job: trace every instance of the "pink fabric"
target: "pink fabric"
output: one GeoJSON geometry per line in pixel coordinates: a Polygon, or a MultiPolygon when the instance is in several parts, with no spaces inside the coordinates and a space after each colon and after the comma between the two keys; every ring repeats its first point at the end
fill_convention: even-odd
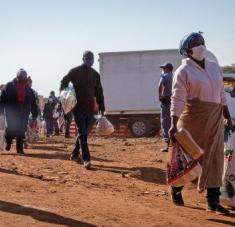
{"type": "Polygon", "coordinates": [[[172,93],[171,112],[171,116],[175,116],[179,117],[184,109],[184,106],[187,100],[191,100],[197,98],[202,101],[211,102],[219,104],[226,105],[227,103],[225,94],[224,89],[223,80],[223,76],[222,71],[217,63],[206,60],[205,63],[205,70],[198,65],[191,59],[187,58],[182,60],[182,64],[176,71],[173,78],[172,93]]]}

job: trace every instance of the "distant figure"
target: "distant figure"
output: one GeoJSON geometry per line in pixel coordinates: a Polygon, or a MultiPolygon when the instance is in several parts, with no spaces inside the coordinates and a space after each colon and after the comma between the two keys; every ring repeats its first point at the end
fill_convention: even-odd
{"type": "Polygon", "coordinates": [[[23,142],[25,138],[25,134],[27,130],[27,126],[29,118],[30,112],[32,113],[32,120],[36,120],[38,113],[38,111],[35,96],[33,90],[28,86],[27,73],[24,69],[20,69],[17,73],[17,77],[12,81],[7,83],[2,92],[0,100],[0,114],[4,114],[5,111],[7,125],[5,137],[6,139],[6,150],[9,151],[11,147],[12,141],[16,137],[16,149],[18,154],[24,154],[23,147],[23,142]]]}
{"type": "Polygon", "coordinates": [[[59,130],[58,119],[59,115],[57,118],[57,113],[56,111],[58,103],[59,105],[59,101],[58,99],[55,95],[55,92],[53,91],[51,91],[49,97],[49,99],[52,99],[52,105],[54,106],[53,115],[53,135],[59,135],[59,130]]]}
{"type": "Polygon", "coordinates": [[[88,169],[91,165],[90,158],[90,154],[87,141],[88,135],[89,127],[93,120],[93,116],[96,108],[95,101],[95,97],[99,106],[99,110],[103,116],[105,109],[104,102],[103,89],[101,84],[100,77],[99,73],[92,68],[94,61],[94,54],[90,51],[85,51],[83,55],[83,64],[73,69],[62,79],[60,89],[61,90],[68,86],[71,81],[75,90],[77,100],[77,104],[73,110],[73,112],[76,124],[78,127],[79,132],[75,146],[75,147],[71,155],[71,160],[79,160],[80,148],[82,152],[82,158],[84,162],[84,167],[88,169]]]}
{"type": "Polygon", "coordinates": [[[170,63],[166,63],[166,64],[159,66],[161,67],[163,71],[160,79],[159,86],[159,99],[161,103],[161,126],[163,134],[163,138],[165,143],[165,147],[160,151],[164,152],[168,152],[168,148],[170,140],[169,138],[169,134],[168,134],[171,124],[170,109],[172,90],[172,86],[173,72],[172,74],[173,69],[173,65],[170,63]]]}
{"type": "Polygon", "coordinates": [[[47,137],[51,137],[53,134],[53,116],[54,106],[53,99],[50,97],[46,103],[43,110],[43,117],[46,123],[46,129],[47,133],[46,135],[47,137]]]}
{"type": "Polygon", "coordinates": [[[58,103],[58,99],[55,95],[55,92],[53,91],[51,91],[49,95],[49,98],[53,98],[52,99],[54,103],[54,105],[58,103]]]}

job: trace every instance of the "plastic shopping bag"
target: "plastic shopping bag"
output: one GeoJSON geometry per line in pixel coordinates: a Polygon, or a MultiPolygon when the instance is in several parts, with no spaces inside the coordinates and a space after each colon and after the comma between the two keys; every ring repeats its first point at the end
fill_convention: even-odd
{"type": "Polygon", "coordinates": [[[225,134],[224,153],[224,168],[223,181],[223,185],[220,190],[221,192],[221,202],[228,206],[235,207],[235,133],[229,133],[225,129],[225,134]]]}
{"type": "Polygon", "coordinates": [[[105,117],[102,117],[98,119],[97,122],[96,130],[97,134],[105,136],[103,135],[110,135],[114,132],[114,128],[110,121],[107,121],[109,120],[105,117]]]}
{"type": "Polygon", "coordinates": [[[65,114],[69,113],[72,109],[76,106],[77,102],[75,91],[72,84],[68,84],[70,85],[62,91],[61,92],[60,97],[60,101],[62,105],[63,111],[64,109],[65,114]]]}
{"type": "Polygon", "coordinates": [[[184,186],[185,184],[195,180],[200,176],[202,170],[200,165],[198,161],[194,160],[184,153],[183,149],[182,148],[178,142],[176,142],[170,147],[169,151],[169,155],[167,165],[167,184],[173,186],[177,187],[184,186]]]}

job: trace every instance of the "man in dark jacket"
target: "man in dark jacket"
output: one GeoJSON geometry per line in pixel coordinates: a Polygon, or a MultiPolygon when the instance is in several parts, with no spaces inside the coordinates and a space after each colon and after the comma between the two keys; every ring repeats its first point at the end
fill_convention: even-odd
{"type": "Polygon", "coordinates": [[[94,109],[96,109],[96,102],[98,103],[100,112],[103,116],[105,110],[104,101],[103,91],[100,79],[99,73],[92,68],[94,61],[94,54],[90,51],[85,51],[83,55],[83,64],[73,69],[62,79],[60,89],[61,90],[68,86],[69,82],[72,82],[75,90],[77,100],[77,104],[73,110],[74,117],[76,124],[78,127],[79,134],[76,142],[75,147],[71,155],[71,159],[74,160],[74,159],[78,160],[80,151],[81,147],[82,154],[82,158],[84,162],[84,167],[88,169],[91,165],[90,160],[90,154],[87,142],[89,127],[93,120],[94,109]]]}
{"type": "Polygon", "coordinates": [[[18,154],[24,154],[23,147],[23,143],[25,136],[26,131],[30,112],[32,113],[32,118],[36,120],[38,113],[37,107],[36,100],[33,90],[28,86],[27,73],[24,69],[20,69],[17,73],[17,77],[12,81],[6,84],[1,94],[0,103],[0,114],[4,114],[5,112],[7,125],[5,137],[6,139],[6,150],[9,151],[11,147],[12,141],[16,137],[16,149],[18,154]]]}

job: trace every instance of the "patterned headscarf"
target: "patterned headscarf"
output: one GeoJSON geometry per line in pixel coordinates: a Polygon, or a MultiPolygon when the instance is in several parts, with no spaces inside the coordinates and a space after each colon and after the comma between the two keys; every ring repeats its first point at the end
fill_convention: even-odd
{"type": "Polygon", "coordinates": [[[190,46],[193,40],[197,38],[201,38],[204,42],[204,40],[203,36],[199,33],[196,33],[194,32],[189,34],[185,36],[184,36],[180,42],[179,49],[179,53],[183,56],[187,57],[188,56],[187,54],[187,50],[190,46]]]}

